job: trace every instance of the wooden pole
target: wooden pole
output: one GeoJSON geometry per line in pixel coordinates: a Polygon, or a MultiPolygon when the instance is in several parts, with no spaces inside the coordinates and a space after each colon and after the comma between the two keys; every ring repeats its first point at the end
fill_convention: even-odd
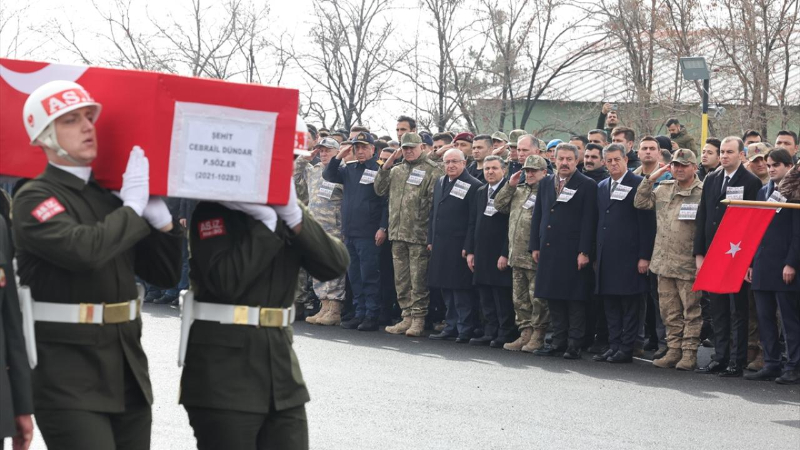
{"type": "Polygon", "coordinates": [[[800,209],[800,203],[782,203],[776,202],[756,201],[736,200],[722,199],[719,203],[731,206],[745,206],[765,208],[782,209],[780,208],[795,209],[800,209]]]}

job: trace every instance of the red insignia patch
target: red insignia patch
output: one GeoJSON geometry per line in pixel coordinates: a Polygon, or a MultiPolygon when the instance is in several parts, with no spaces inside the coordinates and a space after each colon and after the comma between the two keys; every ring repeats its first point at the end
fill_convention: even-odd
{"type": "Polygon", "coordinates": [[[224,222],[222,218],[216,218],[214,219],[207,220],[199,223],[198,228],[200,239],[203,240],[217,236],[225,235],[227,234],[224,222]]]}
{"type": "Polygon", "coordinates": [[[37,206],[31,213],[40,223],[43,223],[55,216],[65,211],[65,209],[61,203],[54,197],[50,197],[37,206]]]}

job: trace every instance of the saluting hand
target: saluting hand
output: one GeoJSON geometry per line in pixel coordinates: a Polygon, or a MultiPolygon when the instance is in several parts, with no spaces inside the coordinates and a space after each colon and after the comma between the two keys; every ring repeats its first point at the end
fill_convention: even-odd
{"type": "Polygon", "coordinates": [[[402,155],[402,148],[398,148],[400,149],[395,150],[392,154],[384,163],[382,167],[383,170],[390,170],[393,165],[394,161],[402,155]]]}
{"type": "Polygon", "coordinates": [[[523,170],[519,170],[510,177],[508,182],[509,186],[514,187],[516,187],[519,183],[521,177],[522,171],[523,170]]]}
{"type": "Polygon", "coordinates": [[[352,151],[352,145],[348,144],[344,145],[342,145],[340,150],[336,157],[338,159],[343,159],[350,155],[352,151]]]}

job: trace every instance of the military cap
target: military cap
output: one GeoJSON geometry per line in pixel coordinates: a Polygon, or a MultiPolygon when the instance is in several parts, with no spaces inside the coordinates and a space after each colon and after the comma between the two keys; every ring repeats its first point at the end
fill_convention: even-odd
{"type": "Polygon", "coordinates": [[[752,162],[759,157],[764,158],[770,149],[763,143],[752,143],[747,148],[747,156],[748,160],[752,162]]]}
{"type": "Polygon", "coordinates": [[[465,141],[471,143],[473,142],[474,135],[471,133],[467,132],[463,132],[458,134],[457,134],[453,140],[454,142],[460,140],[465,141]]]}
{"type": "Polygon", "coordinates": [[[695,155],[693,151],[686,149],[681,148],[681,149],[676,150],[672,157],[672,163],[675,163],[683,165],[688,165],[692,164],[697,165],[697,160],[695,155]]]}
{"type": "Polygon", "coordinates": [[[495,131],[491,136],[492,140],[499,140],[505,142],[509,142],[509,138],[506,134],[501,131],[495,131]]]}
{"type": "Polygon", "coordinates": [[[315,147],[326,147],[326,148],[338,150],[340,148],[340,144],[334,139],[330,137],[325,137],[318,142],[315,147]]]}
{"type": "Polygon", "coordinates": [[[545,159],[539,155],[531,155],[526,158],[522,169],[526,169],[543,170],[547,168],[547,164],[545,159]]]}
{"type": "Polygon", "coordinates": [[[361,143],[365,144],[374,145],[374,138],[370,133],[366,132],[359,132],[351,141],[352,144],[361,143]]]}
{"type": "Polygon", "coordinates": [[[412,132],[408,132],[402,135],[401,142],[401,147],[414,147],[419,145],[423,143],[422,139],[418,133],[412,132]]]}
{"type": "Polygon", "coordinates": [[[515,129],[510,132],[508,138],[509,136],[509,145],[513,147],[516,147],[519,138],[528,133],[524,130],[520,129],[515,129]]]}
{"type": "Polygon", "coordinates": [[[421,131],[419,134],[421,139],[424,144],[431,146],[433,145],[433,139],[431,134],[427,131],[421,131]]]}

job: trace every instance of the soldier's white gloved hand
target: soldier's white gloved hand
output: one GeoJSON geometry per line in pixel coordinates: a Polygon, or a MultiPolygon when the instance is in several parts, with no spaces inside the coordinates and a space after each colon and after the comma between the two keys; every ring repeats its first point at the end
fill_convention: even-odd
{"type": "Polygon", "coordinates": [[[123,201],[123,205],[131,207],[140,217],[148,203],[149,197],[149,162],[142,149],[138,146],[134,146],[130,154],[126,169],[123,175],[122,187],[120,191],[120,197],[123,201]]]}
{"type": "Polygon", "coordinates": [[[290,190],[289,199],[286,205],[282,206],[273,206],[279,217],[286,223],[289,228],[293,228],[302,222],[302,211],[298,205],[295,187],[293,180],[290,184],[290,190]]]}
{"type": "Polygon", "coordinates": [[[219,203],[229,209],[241,211],[260,221],[266,225],[272,232],[276,230],[278,216],[273,208],[269,206],[260,204],[241,202],[236,202],[220,201],[219,203]]]}
{"type": "Polygon", "coordinates": [[[153,196],[149,198],[148,202],[142,213],[142,217],[155,229],[162,229],[171,223],[173,219],[171,214],[164,200],[160,197],[153,196]]]}

